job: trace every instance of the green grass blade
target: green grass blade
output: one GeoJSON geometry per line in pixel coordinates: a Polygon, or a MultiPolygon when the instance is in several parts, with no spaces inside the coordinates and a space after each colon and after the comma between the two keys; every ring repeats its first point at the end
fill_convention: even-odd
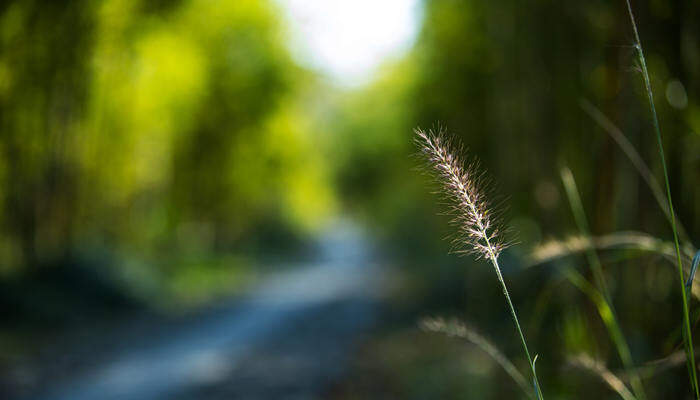
{"type": "MultiPolygon", "coordinates": [[[[590,290],[584,290],[581,284],[576,284],[580,289],[591,296],[618,352],[620,358],[625,368],[631,375],[631,384],[636,397],[640,399],[646,399],[645,392],[639,375],[632,373],[634,364],[629,347],[620,327],[605,280],[600,260],[594,247],[590,246],[586,248],[586,256],[598,288],[595,292],[599,294],[599,298],[591,294],[590,290]]],[[[588,240],[592,240],[586,217],[573,175],[568,168],[562,168],[561,175],[568,199],[579,230],[588,240]]]]}
{"type": "Polygon", "coordinates": [[[635,44],[638,55],[651,112],[665,181],[667,199],[671,216],[671,226],[673,231],[674,241],[676,251],[682,298],[683,310],[684,340],[687,353],[689,374],[691,385],[696,399],[700,400],[700,391],[698,384],[696,365],[692,337],[692,331],[689,316],[689,311],[683,267],[676,223],[667,168],[659,124],[657,115],[648,71],[637,27],[630,2],[626,0],[628,11],[636,42],[635,44]]]}

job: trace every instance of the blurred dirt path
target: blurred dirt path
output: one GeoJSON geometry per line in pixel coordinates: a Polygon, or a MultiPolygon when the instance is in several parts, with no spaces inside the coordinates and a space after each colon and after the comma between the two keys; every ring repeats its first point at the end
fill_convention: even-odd
{"type": "Polygon", "coordinates": [[[270,276],[242,300],[223,306],[187,321],[129,336],[129,343],[115,344],[115,352],[88,371],[44,389],[44,393],[30,398],[45,400],[71,400],[114,399],[124,400],[226,398],[264,399],[271,398],[316,398],[342,373],[345,361],[363,333],[367,331],[375,319],[379,296],[385,283],[382,274],[361,234],[349,226],[342,226],[323,239],[318,262],[270,276]]]}

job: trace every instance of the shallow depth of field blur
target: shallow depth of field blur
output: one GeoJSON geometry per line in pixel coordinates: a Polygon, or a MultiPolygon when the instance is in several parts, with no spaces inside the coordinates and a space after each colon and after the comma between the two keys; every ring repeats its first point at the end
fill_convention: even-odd
{"type": "MultiPolygon", "coordinates": [[[[412,129],[442,126],[461,140],[488,173],[515,243],[501,255],[501,265],[536,363],[546,399],[618,398],[602,378],[571,364],[570,357],[586,353],[625,381],[622,363],[593,302],[565,278],[562,271],[572,269],[592,278],[583,253],[566,254],[538,263],[536,258],[568,250],[579,233],[559,173],[564,166],[572,170],[593,236],[614,234],[669,244],[673,233],[650,188],[619,145],[590,114],[592,106],[619,128],[663,186],[663,175],[625,1],[331,0],[144,0],[64,1],[17,0],[0,4],[0,399],[484,399],[525,398],[525,394],[482,349],[464,341],[421,330],[417,321],[426,316],[459,317],[497,346],[526,377],[529,368],[493,270],[487,263],[449,253],[453,227],[434,184],[421,171],[412,129]]],[[[681,239],[691,255],[700,238],[700,4],[689,0],[641,0],[633,2],[660,120],[676,214],[686,233],[681,239]]],[[[682,350],[682,312],[678,271],[660,252],[616,248],[598,251],[622,329],[636,366],[660,366],[642,377],[648,398],[691,398],[685,361],[665,358],[682,350]]],[[[700,306],[695,296],[689,304],[695,326],[700,306]]]]}

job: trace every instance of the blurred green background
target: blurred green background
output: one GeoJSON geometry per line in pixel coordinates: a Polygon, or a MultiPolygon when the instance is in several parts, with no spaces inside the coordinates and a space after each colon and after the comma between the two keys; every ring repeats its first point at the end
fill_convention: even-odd
{"type": "MultiPolygon", "coordinates": [[[[376,258],[391,275],[378,319],[341,376],[325,393],[326,398],[509,398],[523,396],[516,385],[477,349],[457,340],[420,332],[415,321],[426,314],[463,317],[527,371],[493,271],[484,263],[448,255],[449,218],[415,156],[412,128],[443,126],[460,138],[496,183],[493,195],[507,204],[506,219],[518,243],[503,255],[504,272],[533,350],[539,355],[538,372],[548,398],[616,398],[597,377],[567,366],[567,356],[585,351],[619,372],[620,362],[592,302],[562,278],[561,268],[572,267],[591,275],[580,254],[528,268],[531,251],[544,242],[578,233],[559,176],[560,167],[572,168],[594,236],[619,231],[643,231],[666,242],[672,238],[669,225],[646,184],[620,147],[580,105],[590,102],[620,128],[659,180],[661,169],[625,2],[427,0],[410,4],[416,23],[403,48],[380,59],[362,78],[346,82],[312,59],[314,48],[298,51],[305,23],[288,10],[304,2],[237,0],[156,0],[54,1],[22,0],[0,5],[0,315],[0,344],[3,393],[18,393],[14,369],[50,344],[54,335],[143,312],[159,315],[182,314],[246,292],[267,275],[314,257],[317,243],[336,220],[352,220],[376,250],[376,258]]],[[[664,137],[674,203],[691,249],[700,231],[700,4],[689,0],[634,2],[664,137]]],[[[601,256],[622,328],[638,365],[669,355],[680,348],[681,298],[674,267],[656,252],[601,251],[601,256]]],[[[691,394],[682,362],[644,380],[649,398],[683,398],[691,394]]],[[[361,34],[367,13],[361,10],[348,35],[361,34]]],[[[392,19],[391,7],[379,18],[392,19]]]]}

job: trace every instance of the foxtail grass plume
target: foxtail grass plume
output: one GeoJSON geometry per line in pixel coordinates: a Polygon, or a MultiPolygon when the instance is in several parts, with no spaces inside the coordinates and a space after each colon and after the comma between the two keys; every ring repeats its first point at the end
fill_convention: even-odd
{"type": "Polygon", "coordinates": [[[437,133],[430,131],[426,132],[416,128],[416,140],[421,152],[444,189],[445,195],[452,204],[452,212],[455,217],[453,221],[458,227],[460,235],[456,238],[456,244],[462,247],[461,251],[475,254],[478,258],[482,257],[491,262],[501,286],[531,369],[534,392],[537,399],[543,399],[536,373],[535,364],[537,356],[533,359],[530,355],[515,309],[512,302],[498,262],[499,255],[506,246],[500,235],[494,215],[490,209],[488,200],[483,191],[483,175],[479,174],[476,162],[466,166],[457,154],[462,148],[445,137],[444,131],[440,128],[437,133]]]}
{"type": "Polygon", "coordinates": [[[416,129],[416,141],[421,151],[444,190],[446,196],[451,204],[454,217],[453,222],[458,226],[459,234],[455,240],[455,244],[461,249],[457,252],[468,252],[487,259],[497,259],[501,251],[508,245],[500,236],[500,232],[496,218],[489,208],[489,204],[482,186],[483,174],[479,173],[476,161],[466,166],[458,154],[463,149],[447,138],[441,129],[436,134],[432,131],[426,132],[420,129],[416,129]]]}

